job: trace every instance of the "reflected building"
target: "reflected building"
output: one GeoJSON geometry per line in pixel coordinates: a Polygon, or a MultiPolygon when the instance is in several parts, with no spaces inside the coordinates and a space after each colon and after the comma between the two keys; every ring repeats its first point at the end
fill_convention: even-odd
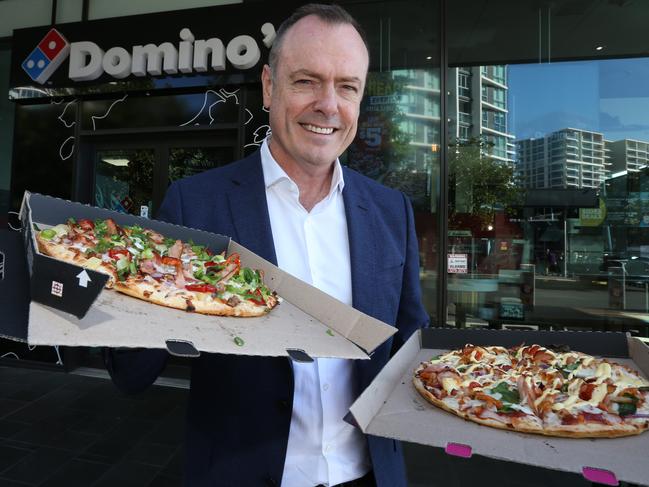
{"type": "Polygon", "coordinates": [[[607,147],[609,150],[611,161],[611,171],[614,173],[625,171],[630,172],[637,172],[649,165],[649,142],[630,139],[624,139],[612,142],[607,141],[607,147]]]}
{"type": "Polygon", "coordinates": [[[567,128],[551,133],[541,138],[533,138],[516,141],[516,148],[517,158],[516,163],[517,173],[520,183],[523,187],[540,189],[545,188],[598,188],[610,172],[611,163],[606,142],[602,133],[571,128],[567,128]]]}
{"type": "Polygon", "coordinates": [[[465,142],[471,139],[480,138],[492,146],[489,156],[497,160],[510,163],[514,163],[514,135],[508,132],[508,104],[507,65],[492,65],[491,66],[461,67],[449,70],[448,88],[449,94],[448,103],[449,119],[449,136],[451,141],[465,142]]]}

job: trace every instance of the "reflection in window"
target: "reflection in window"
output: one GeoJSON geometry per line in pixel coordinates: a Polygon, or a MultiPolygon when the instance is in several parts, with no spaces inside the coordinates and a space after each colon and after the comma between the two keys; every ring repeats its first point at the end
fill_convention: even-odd
{"type": "Polygon", "coordinates": [[[359,120],[357,137],[347,151],[347,165],[387,185],[401,190],[410,197],[416,209],[431,211],[431,191],[438,152],[440,115],[439,108],[439,77],[429,70],[395,70],[388,72],[372,72],[368,74],[367,86],[359,120]]]}
{"type": "Polygon", "coordinates": [[[184,178],[217,167],[224,165],[232,161],[233,157],[233,148],[229,147],[179,147],[169,149],[169,182],[184,178]]]}
{"type": "Polygon", "coordinates": [[[649,111],[649,59],[628,59],[533,65],[489,66],[457,69],[449,74],[450,97],[449,198],[449,251],[461,273],[449,275],[449,320],[462,324],[510,323],[516,319],[562,326],[572,323],[596,325],[616,315],[621,322],[634,323],[610,312],[649,312],[649,137],[647,118],[649,111]],[[473,111],[465,110],[463,103],[474,103],[473,111]],[[476,82],[464,83],[469,71],[476,82]],[[472,285],[457,283],[469,277],[472,285]],[[510,313],[517,307],[516,318],[510,313]]]}
{"type": "Polygon", "coordinates": [[[125,213],[151,215],[152,205],[153,176],[155,161],[155,153],[153,149],[119,149],[115,150],[97,150],[95,185],[95,206],[125,213]]]}

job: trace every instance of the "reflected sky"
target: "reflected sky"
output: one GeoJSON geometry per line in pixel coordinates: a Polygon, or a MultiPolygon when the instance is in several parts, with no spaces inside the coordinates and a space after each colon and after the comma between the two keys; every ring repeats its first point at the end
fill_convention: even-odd
{"type": "Polygon", "coordinates": [[[649,58],[626,59],[509,66],[509,128],[518,140],[533,137],[540,137],[554,131],[567,127],[600,132],[609,140],[618,140],[626,138],[649,141],[649,58]]]}

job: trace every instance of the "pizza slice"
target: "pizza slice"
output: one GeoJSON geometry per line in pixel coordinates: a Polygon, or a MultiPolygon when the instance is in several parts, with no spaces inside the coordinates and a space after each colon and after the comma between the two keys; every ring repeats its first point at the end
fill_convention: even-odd
{"type": "Polygon", "coordinates": [[[501,347],[477,347],[469,344],[460,349],[451,351],[421,364],[415,371],[413,382],[420,394],[433,404],[465,419],[492,427],[530,433],[577,438],[586,437],[614,437],[638,434],[649,429],[649,382],[637,372],[623,365],[577,352],[557,352],[538,345],[521,346],[508,349],[501,347]]]}
{"type": "Polygon", "coordinates": [[[108,274],[110,278],[106,286],[122,293],[157,304],[178,309],[212,315],[251,317],[265,314],[278,304],[279,298],[263,282],[262,272],[241,266],[240,259],[236,253],[230,255],[214,254],[207,247],[164,237],[160,233],[137,226],[119,226],[111,219],[70,221],[36,233],[36,238],[40,252],[58,259],[108,274]]]}

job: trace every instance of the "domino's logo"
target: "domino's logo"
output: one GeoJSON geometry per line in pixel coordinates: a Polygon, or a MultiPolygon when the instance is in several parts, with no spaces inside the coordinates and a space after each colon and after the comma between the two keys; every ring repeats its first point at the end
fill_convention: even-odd
{"type": "Polygon", "coordinates": [[[23,62],[22,67],[27,74],[35,81],[40,84],[44,84],[67,57],[70,51],[70,44],[58,30],[52,28],[23,62]]]}

